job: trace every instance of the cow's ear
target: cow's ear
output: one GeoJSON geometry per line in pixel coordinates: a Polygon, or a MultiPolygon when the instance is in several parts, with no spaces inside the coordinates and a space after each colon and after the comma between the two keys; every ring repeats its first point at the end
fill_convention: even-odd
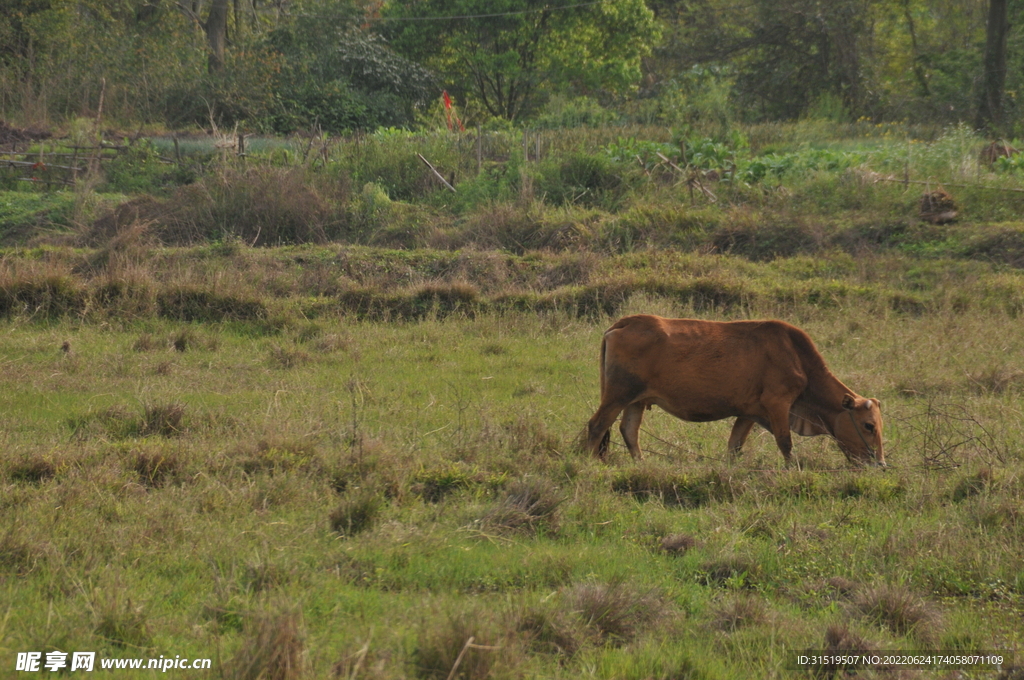
{"type": "Polygon", "coordinates": [[[851,395],[848,394],[844,396],[842,403],[843,408],[849,410],[855,408],[855,398],[851,395]]]}
{"type": "Polygon", "coordinates": [[[880,408],[880,402],[878,399],[874,398],[869,398],[868,401],[869,405],[873,403],[875,407],[880,408]]]}

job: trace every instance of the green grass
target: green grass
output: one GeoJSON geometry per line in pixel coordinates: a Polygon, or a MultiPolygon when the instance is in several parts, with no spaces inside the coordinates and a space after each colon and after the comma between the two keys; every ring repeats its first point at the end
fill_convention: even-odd
{"type": "MultiPolygon", "coordinates": [[[[469,635],[498,650],[475,650],[466,677],[751,677],[782,676],[787,649],[823,648],[826,627],[844,621],[871,643],[885,649],[1019,648],[1023,588],[1020,423],[1004,415],[1022,407],[1018,382],[1000,391],[972,386],[995,362],[1013,369],[1023,349],[1012,318],[999,314],[901,316],[856,306],[842,309],[800,307],[799,321],[819,342],[834,371],[858,391],[884,400],[889,471],[848,470],[835,446],[816,438],[796,444],[805,470],[786,470],[769,435],[753,436],[744,458],[732,464],[724,456],[729,423],[684,424],[656,410],[647,415],[642,436],[650,459],[637,468],[617,446],[610,466],[578,453],[575,440],[597,400],[596,352],[607,318],[581,319],[560,312],[495,314],[386,324],[331,317],[283,328],[276,336],[254,336],[227,325],[150,320],[113,324],[7,321],[3,327],[1,512],[9,529],[0,538],[0,586],[10,607],[2,645],[6,650],[95,649],[110,657],[175,655],[216,658],[215,675],[232,676],[247,645],[297,647],[310,678],[342,668],[361,677],[443,677],[469,635]],[[544,480],[551,516],[536,530],[507,530],[509,492],[530,479],[544,480]],[[616,491],[618,478],[642,473],[644,480],[726,489],[692,504],[616,491]],[[947,451],[955,469],[928,463],[959,423],[937,405],[956,405],[992,435],[947,451]],[[180,403],[183,418],[173,429],[145,428],[147,409],[180,403]],[[661,539],[679,533],[696,538],[683,555],[662,551],[661,539]],[[876,604],[877,589],[888,584],[907,593],[906,605],[876,604]],[[282,347],[304,354],[303,361],[281,362],[282,347]],[[185,327],[192,335],[183,352],[173,348],[185,327]],[[838,578],[849,585],[844,595],[828,584],[838,578]]],[[[639,297],[619,310],[693,314],[671,301],[639,297]]],[[[776,267],[800,270],[809,263],[779,262],[776,267]]]]}
{"type": "Polygon", "coordinates": [[[164,199],[138,198],[95,221],[106,199],[95,194],[0,193],[0,314],[0,603],[0,657],[8,664],[18,651],[96,651],[106,657],[211,657],[211,678],[447,678],[457,660],[462,678],[784,678],[790,651],[846,644],[865,649],[1021,651],[1024,604],[1024,425],[1020,199],[1015,192],[957,188],[960,223],[936,227],[918,218],[920,186],[874,181],[867,171],[899,174],[911,145],[913,178],[1017,188],[1017,177],[979,168],[969,132],[877,127],[861,122],[840,128],[807,123],[746,128],[751,157],[774,154],[792,167],[757,183],[716,183],[717,204],[689,194],[663,169],[617,175],[613,161],[579,154],[630,145],[623,135],[668,145],[667,129],[566,130],[541,139],[546,161],[524,165],[517,135],[494,139],[480,179],[472,143],[440,135],[417,138],[431,160],[459,172],[459,197],[437,190],[408,151],[410,135],[368,136],[306,168],[288,167],[297,151],[220,168],[164,199]],[[648,459],[633,463],[615,433],[609,465],[581,453],[578,438],[597,404],[600,334],[619,315],[640,312],[719,319],[779,317],[806,328],[843,382],[884,404],[887,470],[851,468],[830,440],[797,438],[798,468],[787,469],[770,434],[756,430],[738,461],[725,455],[730,423],[686,424],[656,409],[646,413],[640,439],[648,459]],[[54,236],[42,230],[61,209],[78,216],[73,233],[54,236]]]}

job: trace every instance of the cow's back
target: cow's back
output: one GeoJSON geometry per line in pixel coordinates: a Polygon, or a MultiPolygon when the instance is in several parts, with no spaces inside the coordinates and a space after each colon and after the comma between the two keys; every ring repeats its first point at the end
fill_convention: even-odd
{"type": "Polygon", "coordinates": [[[646,314],[622,318],[605,333],[604,375],[609,390],[626,383],[631,401],[641,400],[649,404],[655,404],[686,420],[711,420],[752,413],[766,393],[799,394],[807,384],[803,356],[809,349],[816,354],[810,339],[801,331],[781,321],[754,321],[720,322],[691,319],[667,319],[646,314]]]}

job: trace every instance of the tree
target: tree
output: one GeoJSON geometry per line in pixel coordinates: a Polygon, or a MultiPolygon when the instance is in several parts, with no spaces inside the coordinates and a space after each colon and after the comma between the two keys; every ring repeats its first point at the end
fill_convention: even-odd
{"type": "Polygon", "coordinates": [[[228,16],[228,0],[213,0],[207,20],[203,24],[203,28],[206,34],[210,50],[209,61],[209,71],[214,72],[223,69],[225,56],[225,47],[227,40],[228,16]]]}
{"type": "Polygon", "coordinates": [[[609,0],[580,4],[562,0],[558,5],[541,0],[418,0],[411,2],[391,2],[382,9],[395,49],[439,73],[453,91],[473,97],[490,115],[513,121],[536,106],[539,95],[546,89],[571,89],[581,93],[622,92],[636,85],[641,75],[641,61],[661,35],[653,15],[642,0],[609,0]]]}
{"type": "Polygon", "coordinates": [[[984,71],[976,122],[976,127],[982,129],[997,126],[1002,122],[1003,104],[1003,94],[1005,86],[1007,70],[1007,38],[1009,33],[1008,0],[989,0],[988,17],[986,27],[986,40],[983,64],[984,71]]]}

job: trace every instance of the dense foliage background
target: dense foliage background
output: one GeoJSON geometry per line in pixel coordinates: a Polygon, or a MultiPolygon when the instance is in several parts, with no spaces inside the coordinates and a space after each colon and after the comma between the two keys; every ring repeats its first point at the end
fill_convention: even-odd
{"type": "Polygon", "coordinates": [[[535,0],[384,1],[356,0],[115,0],[0,0],[0,116],[24,124],[56,123],[104,111],[107,121],[173,127],[241,124],[246,130],[286,132],[318,125],[328,132],[372,130],[382,126],[416,127],[431,119],[429,106],[445,89],[454,96],[464,125],[549,121],[570,101],[583,110],[584,122],[684,123],[712,119],[751,122],[807,117],[946,123],[965,121],[1016,136],[1018,91],[1024,68],[1020,20],[1024,4],[1016,0],[656,0],[604,0],[580,3],[546,3],[535,0]]]}

